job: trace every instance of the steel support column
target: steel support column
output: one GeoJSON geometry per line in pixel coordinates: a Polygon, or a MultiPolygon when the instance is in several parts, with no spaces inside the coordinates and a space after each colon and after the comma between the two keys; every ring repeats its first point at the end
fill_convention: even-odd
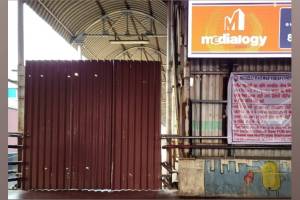
{"type": "MultiPolygon", "coordinates": [[[[188,63],[187,59],[188,33],[188,1],[183,2],[183,12],[182,16],[183,26],[182,31],[183,29],[183,40],[182,53],[181,57],[183,62],[183,96],[182,101],[185,102],[185,106],[183,109],[185,113],[182,117],[184,116],[183,122],[184,122],[183,126],[183,130],[182,130],[185,136],[189,136],[190,128],[192,128],[188,125],[190,124],[189,117],[189,109],[192,109],[188,106],[190,106],[189,102],[190,96],[190,66],[188,63]]],[[[184,141],[184,144],[187,145],[189,144],[189,141],[184,141]]],[[[186,155],[189,151],[185,150],[184,152],[186,155]]]]}
{"type": "MultiPolygon", "coordinates": [[[[172,30],[171,26],[172,20],[172,6],[173,2],[169,1],[167,1],[167,46],[166,71],[166,92],[165,90],[166,98],[166,134],[171,135],[172,133],[172,75],[171,71],[172,63],[172,52],[171,54],[172,46],[172,39],[171,34],[172,30]]],[[[173,170],[172,159],[172,154],[173,150],[171,149],[167,149],[166,152],[166,161],[169,165],[171,169],[171,171],[173,170]]],[[[168,180],[170,185],[172,184],[172,178],[173,180],[172,174],[168,174],[169,178],[168,180]]],[[[171,139],[167,139],[167,144],[171,144],[171,139]]]]}
{"type": "Polygon", "coordinates": [[[18,122],[18,128],[19,132],[23,132],[24,130],[24,103],[25,83],[25,76],[24,57],[24,33],[23,26],[24,28],[23,8],[23,0],[18,0],[18,73],[18,122]]]}
{"type": "MultiPolygon", "coordinates": [[[[23,0],[18,0],[18,52],[18,68],[17,72],[18,78],[18,131],[23,134],[24,134],[24,111],[25,103],[24,105],[25,89],[25,76],[24,55],[24,19],[23,14],[24,16],[23,9],[24,4],[23,0]]],[[[18,149],[18,163],[23,158],[21,149],[18,149]]],[[[17,187],[17,188],[21,188],[21,183],[18,178],[17,187]]],[[[21,170],[21,165],[17,165],[19,173],[21,170]]],[[[18,144],[20,144],[20,138],[18,138],[18,144]]]]}
{"type": "Polygon", "coordinates": [[[172,21],[172,6],[173,2],[169,1],[166,3],[168,4],[167,17],[167,38],[168,36],[167,43],[167,49],[166,76],[166,133],[168,134],[172,134],[171,132],[172,108],[172,82],[171,76],[172,60],[171,56],[172,56],[171,52],[172,44],[171,46],[172,41],[171,32],[172,32],[171,27],[173,22],[172,21]]]}

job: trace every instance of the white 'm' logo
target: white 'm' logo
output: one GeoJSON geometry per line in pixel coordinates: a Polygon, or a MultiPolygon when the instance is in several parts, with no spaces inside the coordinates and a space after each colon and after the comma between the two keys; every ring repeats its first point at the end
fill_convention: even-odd
{"type": "Polygon", "coordinates": [[[225,16],[224,21],[224,33],[220,35],[212,34],[206,35],[202,35],[200,38],[200,43],[203,45],[215,45],[213,46],[222,45],[245,45],[253,47],[261,47],[265,46],[268,37],[265,35],[245,35],[241,34],[237,35],[237,34],[233,35],[232,36],[230,32],[227,31],[244,31],[245,29],[245,16],[244,12],[240,9],[236,9],[233,13],[232,16],[225,16]]]}
{"type": "Polygon", "coordinates": [[[227,16],[225,17],[224,22],[224,30],[226,31],[230,30],[233,31],[237,30],[242,31],[244,31],[245,27],[245,16],[244,12],[240,9],[238,9],[234,11],[231,17],[227,16]]]}

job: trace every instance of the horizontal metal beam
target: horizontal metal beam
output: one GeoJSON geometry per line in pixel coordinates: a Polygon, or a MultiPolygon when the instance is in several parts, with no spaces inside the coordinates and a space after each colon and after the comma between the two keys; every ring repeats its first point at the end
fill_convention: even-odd
{"type": "Polygon", "coordinates": [[[191,75],[229,75],[230,73],[231,72],[221,71],[193,71],[192,70],[191,75]]]}
{"type": "Polygon", "coordinates": [[[136,49],[148,49],[160,54],[166,56],[166,54],[159,50],[155,48],[147,46],[133,46],[135,47],[131,47],[126,49],[115,56],[114,55],[114,59],[115,59],[121,55],[131,50],[136,49]]]}
{"type": "MultiPolygon", "coordinates": [[[[206,159],[212,160],[227,159],[242,159],[251,160],[255,159],[268,160],[291,160],[291,157],[289,156],[280,156],[276,157],[272,156],[256,156],[258,155],[250,156],[228,156],[224,155],[226,156],[201,156],[201,159],[205,160],[206,159]]],[[[193,159],[195,158],[193,157],[189,157],[193,159]]],[[[179,160],[181,159],[180,157],[179,160]]],[[[184,157],[183,159],[185,159],[184,157]]]]}
{"type": "Polygon", "coordinates": [[[171,135],[161,135],[161,139],[226,139],[229,137],[223,136],[187,136],[171,135]]]}
{"type": "Polygon", "coordinates": [[[227,104],[227,100],[191,100],[193,99],[190,100],[192,104],[227,104]]]}
{"type": "Polygon", "coordinates": [[[20,173],[18,171],[14,170],[8,170],[8,174],[15,174],[20,173]]]}
{"type": "Polygon", "coordinates": [[[18,165],[23,163],[23,161],[12,161],[7,163],[9,164],[7,165],[18,165]]]}
{"type": "Polygon", "coordinates": [[[22,180],[22,177],[16,177],[12,178],[8,178],[8,182],[12,182],[22,180]]]}
{"type": "Polygon", "coordinates": [[[284,149],[289,150],[291,149],[291,145],[236,145],[218,144],[202,144],[186,145],[180,144],[178,145],[165,145],[161,148],[166,149],[173,148],[184,149],[251,149],[255,150],[260,149],[271,149],[275,150],[284,149]]]}
{"type": "Polygon", "coordinates": [[[18,137],[23,138],[23,133],[17,132],[8,132],[8,137],[18,137]]]}
{"type": "Polygon", "coordinates": [[[135,45],[142,44],[140,45],[145,44],[149,44],[149,40],[109,40],[110,44],[126,44],[130,45],[135,44],[135,45]]]}
{"type": "Polygon", "coordinates": [[[10,82],[16,84],[19,82],[17,80],[13,80],[8,78],[8,82],[10,82]]]}
{"type": "MultiPolygon", "coordinates": [[[[167,37],[167,35],[161,34],[148,34],[150,35],[144,34],[128,34],[130,35],[122,34],[117,34],[118,37],[145,37],[151,38],[152,37],[159,38],[163,38],[167,37]]],[[[89,37],[116,37],[116,35],[112,34],[84,34],[84,36],[89,37]]]]}
{"type": "MultiPolygon", "coordinates": [[[[270,72],[266,71],[259,71],[259,74],[283,74],[288,75],[292,73],[289,71],[274,71],[270,72]]],[[[239,74],[245,74],[247,75],[249,73],[254,73],[254,71],[232,71],[232,73],[239,74]]]]}
{"type": "Polygon", "coordinates": [[[23,145],[8,145],[8,148],[15,149],[19,149],[23,148],[23,145]]]}

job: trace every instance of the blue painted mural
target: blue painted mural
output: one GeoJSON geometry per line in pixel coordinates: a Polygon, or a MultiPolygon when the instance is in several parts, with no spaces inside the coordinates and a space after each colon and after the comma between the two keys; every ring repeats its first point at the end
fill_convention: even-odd
{"type": "Polygon", "coordinates": [[[213,196],[218,195],[223,196],[256,197],[291,197],[291,162],[283,160],[279,161],[253,160],[205,160],[204,180],[205,190],[205,196],[213,196]]]}

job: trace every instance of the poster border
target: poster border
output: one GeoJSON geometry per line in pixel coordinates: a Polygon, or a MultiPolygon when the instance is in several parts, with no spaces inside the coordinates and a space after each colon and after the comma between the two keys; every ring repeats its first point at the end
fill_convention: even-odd
{"type": "Polygon", "coordinates": [[[228,144],[244,144],[257,145],[261,144],[268,145],[291,145],[291,142],[268,142],[264,141],[260,142],[261,141],[249,142],[244,142],[234,141],[234,137],[232,129],[233,125],[232,120],[233,113],[232,112],[232,101],[233,97],[232,96],[233,92],[232,91],[233,77],[236,75],[258,75],[262,76],[262,75],[266,76],[270,76],[281,75],[279,76],[288,75],[292,77],[292,76],[291,72],[266,72],[262,73],[258,72],[232,72],[230,75],[229,79],[228,88],[228,95],[227,114],[227,132],[228,144]]]}

